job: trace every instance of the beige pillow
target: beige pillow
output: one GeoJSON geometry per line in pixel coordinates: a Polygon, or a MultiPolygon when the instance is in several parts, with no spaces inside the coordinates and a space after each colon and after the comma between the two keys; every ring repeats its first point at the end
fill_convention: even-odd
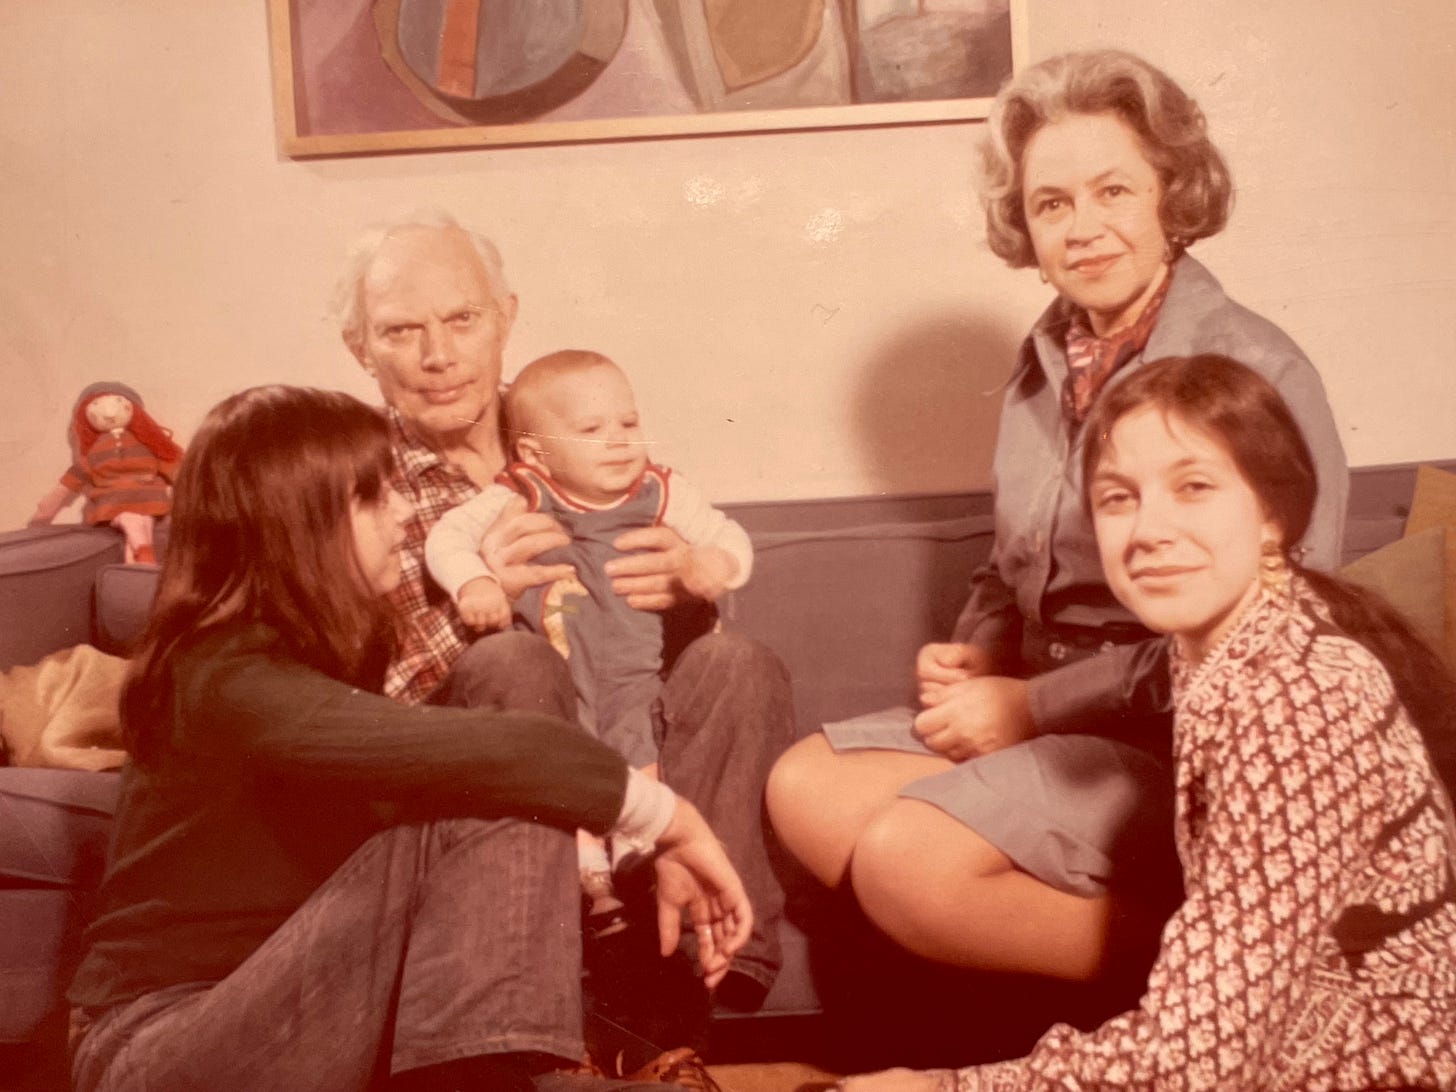
{"type": "Polygon", "coordinates": [[[1345,566],[1340,573],[1343,578],[1380,595],[1401,613],[1414,629],[1434,650],[1445,648],[1447,614],[1443,589],[1445,584],[1447,535],[1444,526],[1434,526],[1386,545],[1345,566]]]}
{"type": "Polygon", "coordinates": [[[1418,470],[1411,510],[1404,533],[1410,536],[1437,526],[1446,527],[1444,598],[1445,624],[1445,646],[1448,662],[1456,666],[1456,474],[1429,466],[1420,466],[1418,470]]]}
{"type": "Polygon", "coordinates": [[[16,666],[0,675],[0,728],[11,765],[99,770],[119,767],[124,759],[119,721],[119,699],[127,668],[127,661],[101,652],[88,645],[78,645],[49,655],[36,665],[16,666]]]}

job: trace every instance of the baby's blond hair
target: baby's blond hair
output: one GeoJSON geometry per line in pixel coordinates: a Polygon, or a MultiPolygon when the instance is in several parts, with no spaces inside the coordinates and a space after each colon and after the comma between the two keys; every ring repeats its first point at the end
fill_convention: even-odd
{"type": "Polygon", "coordinates": [[[535,414],[541,402],[541,397],[561,378],[604,367],[620,370],[613,360],[600,353],[588,350],[568,349],[553,352],[533,360],[524,367],[506,390],[502,402],[507,438],[512,443],[522,435],[528,435],[536,430],[535,414]]]}

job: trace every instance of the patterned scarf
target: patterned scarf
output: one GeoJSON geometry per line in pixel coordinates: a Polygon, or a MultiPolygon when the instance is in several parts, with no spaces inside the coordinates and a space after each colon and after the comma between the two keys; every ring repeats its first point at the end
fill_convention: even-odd
{"type": "Polygon", "coordinates": [[[1068,375],[1062,390],[1062,409],[1067,422],[1075,428],[1085,419],[1098,393],[1113,374],[1146,346],[1156,322],[1173,276],[1171,265],[1162,282],[1135,323],[1106,337],[1099,337],[1093,333],[1086,313],[1080,309],[1075,312],[1066,335],[1068,375]]]}

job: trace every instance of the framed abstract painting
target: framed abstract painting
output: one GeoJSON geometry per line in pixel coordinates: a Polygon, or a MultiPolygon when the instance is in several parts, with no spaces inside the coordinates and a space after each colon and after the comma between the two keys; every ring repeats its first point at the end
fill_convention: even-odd
{"type": "Polygon", "coordinates": [[[984,117],[996,90],[1025,59],[1025,0],[268,0],[277,125],[281,150],[289,156],[318,156],[442,148],[640,138],[695,134],[934,122],[984,117]]]}

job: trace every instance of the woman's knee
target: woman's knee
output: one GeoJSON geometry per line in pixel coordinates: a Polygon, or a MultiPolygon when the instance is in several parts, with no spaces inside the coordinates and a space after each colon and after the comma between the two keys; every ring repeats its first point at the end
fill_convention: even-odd
{"type": "Polygon", "coordinates": [[[921,886],[925,879],[914,874],[920,841],[926,835],[913,813],[907,817],[904,809],[892,804],[865,826],[855,844],[849,868],[849,879],[857,901],[873,919],[880,920],[884,911],[898,906],[908,889],[921,886]]]}
{"type": "Polygon", "coordinates": [[[829,887],[842,881],[859,820],[847,806],[846,796],[854,792],[837,777],[836,756],[822,735],[817,733],[792,745],[771,768],[764,794],[768,818],[780,843],[812,874],[829,887]]]}
{"type": "Polygon", "coordinates": [[[971,829],[938,808],[918,800],[899,799],[879,813],[859,832],[850,864],[850,881],[858,901],[870,916],[881,923],[913,913],[918,900],[925,896],[941,902],[955,890],[961,890],[1013,868],[1008,858],[971,829]]]}
{"type": "Polygon", "coordinates": [[[770,770],[765,791],[765,800],[770,820],[782,837],[787,827],[796,833],[807,824],[812,824],[823,813],[813,806],[815,800],[823,801],[825,791],[833,791],[832,764],[834,753],[822,733],[816,733],[793,744],[779,757],[770,770]]]}

